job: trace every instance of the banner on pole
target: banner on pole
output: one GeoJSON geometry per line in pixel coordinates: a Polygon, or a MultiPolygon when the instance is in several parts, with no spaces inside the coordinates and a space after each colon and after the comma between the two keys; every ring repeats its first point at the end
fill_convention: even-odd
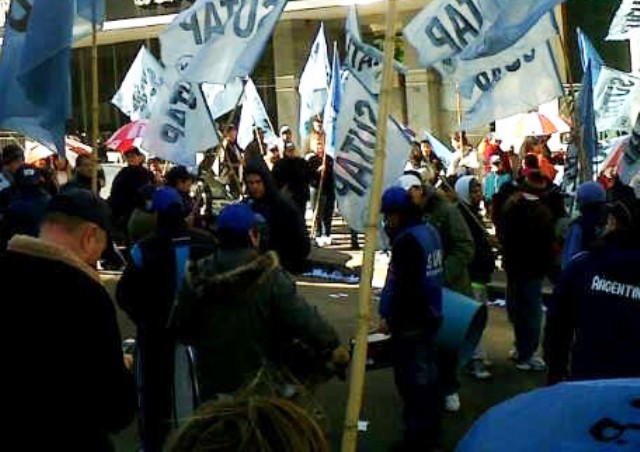
{"type": "Polygon", "coordinates": [[[265,143],[274,145],[277,141],[277,136],[272,128],[266,109],[259,94],[255,85],[250,78],[246,83],[242,110],[239,123],[237,140],[238,144],[241,148],[245,148],[253,141],[255,128],[261,128],[264,133],[265,143]]]}
{"type": "Polygon", "coordinates": [[[597,129],[601,132],[612,130],[622,130],[629,131],[633,126],[640,102],[640,78],[630,74],[602,66],[599,77],[594,93],[594,106],[597,129]]]}
{"type": "Polygon", "coordinates": [[[640,0],[622,0],[621,5],[616,14],[610,26],[609,32],[606,40],[630,40],[633,33],[640,33],[640,0]]]}
{"type": "MultiPolygon", "coordinates": [[[[378,101],[355,77],[351,76],[345,80],[342,105],[338,116],[336,132],[336,156],[334,166],[336,197],[339,209],[349,226],[356,231],[363,232],[367,221],[375,157],[376,137],[378,126],[378,101]]],[[[386,125],[388,129],[383,189],[391,186],[402,174],[412,146],[403,130],[390,116],[386,125]]]]}
{"type": "MultiPolygon", "coordinates": [[[[418,51],[420,64],[424,67],[429,67],[444,59],[458,57],[464,59],[472,59],[491,56],[499,53],[513,45],[529,31],[542,17],[564,0],[460,0],[453,2],[447,0],[433,0],[404,28],[404,35],[408,42],[418,51]]],[[[534,45],[538,45],[549,39],[549,35],[539,34],[534,45]]]]}
{"type": "Polygon", "coordinates": [[[196,163],[196,154],[219,144],[219,140],[206,105],[202,91],[197,84],[182,80],[162,86],[146,129],[142,145],[143,149],[163,159],[190,167],[194,167],[196,163]]]}
{"type": "Polygon", "coordinates": [[[475,75],[474,96],[478,96],[476,101],[462,121],[462,127],[466,130],[488,124],[493,121],[531,110],[546,102],[563,95],[563,91],[556,64],[554,55],[550,45],[546,43],[527,52],[518,60],[518,64],[504,71],[489,69],[475,75]]]}
{"type": "Polygon", "coordinates": [[[241,105],[243,100],[241,97],[243,93],[244,85],[244,79],[236,78],[225,85],[203,83],[202,88],[205,98],[213,119],[217,119],[233,110],[237,106],[241,105]]]}
{"type": "Polygon", "coordinates": [[[179,14],[176,18],[160,36],[163,63],[168,67],[183,75],[188,82],[225,84],[234,77],[246,78],[250,75],[261,55],[288,0],[248,0],[238,1],[216,0],[197,0],[191,7],[179,14]]]}
{"type": "Polygon", "coordinates": [[[118,91],[110,101],[116,106],[133,121],[141,119],[149,119],[151,111],[163,82],[163,76],[164,70],[160,64],[144,45],[140,49],[134,61],[126,75],[118,91]]]}

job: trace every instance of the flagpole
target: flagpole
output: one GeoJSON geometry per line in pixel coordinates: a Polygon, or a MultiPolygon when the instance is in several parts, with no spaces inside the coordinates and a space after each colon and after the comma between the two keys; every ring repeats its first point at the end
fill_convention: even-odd
{"type": "Polygon", "coordinates": [[[381,204],[383,178],[386,155],[387,127],[390,108],[391,92],[394,72],[393,68],[395,44],[395,31],[397,8],[397,0],[387,0],[388,7],[384,46],[384,59],[378,118],[378,131],[376,139],[376,150],[368,216],[368,221],[365,227],[365,245],[359,292],[358,324],[350,375],[349,394],[342,443],[342,452],[354,452],[357,446],[358,432],[358,422],[361,410],[364,388],[367,353],[367,343],[371,314],[371,287],[373,275],[379,216],[381,204]]]}
{"type": "Polygon", "coordinates": [[[91,58],[91,68],[92,82],[91,86],[92,92],[92,146],[93,150],[92,155],[92,170],[91,187],[93,192],[99,195],[98,168],[98,149],[99,127],[99,92],[98,57],[97,34],[97,7],[96,3],[98,0],[92,1],[92,35],[91,58]]]}

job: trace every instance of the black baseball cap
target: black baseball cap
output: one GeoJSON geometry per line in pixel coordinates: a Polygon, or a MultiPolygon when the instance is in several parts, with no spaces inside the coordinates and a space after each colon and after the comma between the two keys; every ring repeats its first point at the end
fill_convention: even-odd
{"type": "Polygon", "coordinates": [[[49,203],[47,213],[61,213],[69,216],[78,218],[95,224],[109,234],[112,230],[111,211],[107,203],[92,192],[85,189],[73,188],[64,191],[54,196],[49,203]]]}

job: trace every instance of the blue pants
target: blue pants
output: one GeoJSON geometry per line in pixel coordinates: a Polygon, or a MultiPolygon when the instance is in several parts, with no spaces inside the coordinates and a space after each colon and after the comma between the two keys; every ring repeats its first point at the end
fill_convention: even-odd
{"type": "Polygon", "coordinates": [[[506,300],[508,317],[513,326],[515,335],[516,349],[518,353],[518,361],[527,361],[533,356],[539,345],[541,331],[542,315],[542,279],[527,277],[519,275],[508,275],[506,300]]]}
{"type": "Polygon", "coordinates": [[[442,396],[438,388],[437,379],[436,351],[433,337],[423,334],[407,336],[395,333],[392,337],[393,343],[394,375],[397,388],[403,400],[403,415],[405,426],[405,445],[419,447],[422,451],[428,446],[435,446],[439,443],[441,431],[442,396]]]}

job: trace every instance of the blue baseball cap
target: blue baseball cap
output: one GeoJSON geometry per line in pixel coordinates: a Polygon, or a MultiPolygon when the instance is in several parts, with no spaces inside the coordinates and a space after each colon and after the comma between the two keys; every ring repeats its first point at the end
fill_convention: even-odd
{"type": "Polygon", "coordinates": [[[234,204],[230,204],[224,207],[217,218],[217,224],[218,230],[225,230],[232,231],[237,234],[245,234],[258,225],[258,220],[256,215],[250,207],[245,204],[236,203],[234,204]]]}
{"type": "Polygon", "coordinates": [[[602,185],[596,182],[585,182],[580,185],[577,190],[576,197],[577,202],[579,206],[583,206],[594,203],[605,203],[607,199],[606,191],[602,185]]]}
{"type": "Polygon", "coordinates": [[[157,189],[153,195],[152,204],[152,210],[158,212],[166,212],[173,208],[177,205],[182,210],[184,206],[182,198],[175,188],[166,186],[157,189]]]}
{"type": "Polygon", "coordinates": [[[382,197],[382,207],[381,209],[383,213],[389,213],[401,211],[410,208],[412,204],[411,198],[408,192],[403,187],[394,186],[385,190],[382,197]]]}

